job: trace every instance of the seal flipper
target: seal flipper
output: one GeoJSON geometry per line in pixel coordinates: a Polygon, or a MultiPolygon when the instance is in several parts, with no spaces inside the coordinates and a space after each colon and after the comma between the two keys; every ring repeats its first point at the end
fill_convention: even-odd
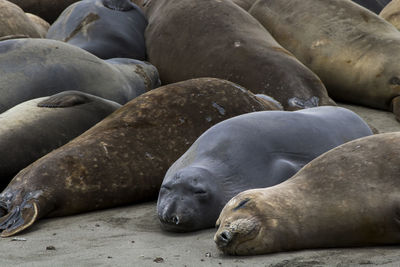
{"type": "Polygon", "coordinates": [[[77,91],[66,91],[52,96],[42,101],[37,104],[38,107],[55,108],[59,108],[70,107],[74,106],[88,103],[92,101],[87,95],[81,92],[77,91]]]}
{"type": "Polygon", "coordinates": [[[5,216],[0,219],[0,223],[1,237],[8,237],[16,234],[27,228],[33,224],[37,220],[38,216],[38,205],[34,202],[26,203],[23,207],[17,206],[10,212],[5,216]]]}

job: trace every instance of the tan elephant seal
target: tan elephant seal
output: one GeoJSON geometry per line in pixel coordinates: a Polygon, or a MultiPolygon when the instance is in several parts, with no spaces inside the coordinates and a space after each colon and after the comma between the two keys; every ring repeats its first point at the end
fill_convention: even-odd
{"type": "Polygon", "coordinates": [[[48,31],[50,27],[50,24],[46,21],[38,16],[30,13],[25,13],[28,17],[34,24],[37,30],[42,38],[45,38],[48,31]]]}
{"type": "Polygon", "coordinates": [[[202,133],[218,122],[245,113],[270,109],[254,95],[236,84],[218,79],[202,78],[164,86],[146,93],[131,101],[72,141],[48,154],[19,172],[0,195],[0,229],[2,237],[13,235],[28,227],[41,217],[50,216],[59,216],[129,204],[156,198],[165,173],[170,165],[183,154],[202,133]]]}
{"type": "Polygon", "coordinates": [[[393,25],[399,30],[400,28],[400,1],[398,0],[392,0],[379,14],[380,18],[381,17],[393,25]]]}
{"type": "Polygon", "coordinates": [[[267,94],[280,102],[284,108],[291,110],[322,105],[336,105],[329,97],[325,88],[318,77],[301,63],[290,53],[279,45],[261,25],[243,9],[229,0],[150,0],[147,4],[145,13],[148,17],[149,23],[145,33],[148,59],[159,71],[161,81],[165,84],[198,77],[214,77],[228,80],[238,84],[257,94],[267,94]]]}
{"type": "Polygon", "coordinates": [[[4,39],[10,39],[14,36],[19,37],[24,37],[39,38],[41,37],[35,25],[24,12],[21,8],[14,4],[8,1],[4,0],[0,0],[0,37],[8,37],[4,39]]]}
{"type": "Polygon", "coordinates": [[[259,254],[302,249],[386,245],[400,244],[400,193],[400,181],[399,177],[400,167],[400,133],[387,133],[361,138],[347,143],[327,152],[309,163],[290,179],[274,187],[244,191],[230,200],[221,213],[217,223],[219,227],[214,239],[219,249],[228,254],[242,255],[259,254]]]}
{"type": "Polygon", "coordinates": [[[353,103],[386,110],[392,110],[399,121],[400,114],[400,72],[398,64],[400,55],[400,34],[395,27],[373,13],[358,5],[348,0],[322,0],[318,1],[310,0],[259,0],[252,7],[249,12],[254,17],[269,31],[276,40],[319,76],[327,88],[330,96],[335,100],[353,103]]]}

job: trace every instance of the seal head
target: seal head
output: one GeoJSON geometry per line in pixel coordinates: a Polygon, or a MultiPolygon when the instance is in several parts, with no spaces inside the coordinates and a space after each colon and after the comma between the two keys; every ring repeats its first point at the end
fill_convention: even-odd
{"type": "Polygon", "coordinates": [[[202,229],[204,222],[211,225],[215,223],[215,219],[218,215],[218,211],[222,209],[222,205],[219,209],[211,208],[210,207],[220,206],[221,201],[218,196],[219,189],[215,186],[211,187],[209,181],[214,180],[213,175],[209,170],[201,167],[190,166],[173,173],[167,175],[160,190],[157,207],[159,220],[163,229],[169,231],[182,232],[202,229]]]}

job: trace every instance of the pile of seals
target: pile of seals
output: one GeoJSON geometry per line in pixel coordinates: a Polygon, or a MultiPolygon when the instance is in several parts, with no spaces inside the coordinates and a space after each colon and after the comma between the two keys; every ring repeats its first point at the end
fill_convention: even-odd
{"type": "Polygon", "coordinates": [[[162,228],[167,231],[185,232],[218,226],[214,239],[219,249],[227,254],[246,255],[310,248],[398,244],[399,200],[400,181],[397,177],[400,133],[373,134],[371,128],[355,113],[335,105],[336,100],[392,111],[400,121],[400,73],[397,56],[400,52],[400,33],[396,28],[398,1],[300,0],[103,0],[61,1],[39,0],[10,1],[0,0],[2,25],[0,31],[0,152],[9,154],[0,163],[0,184],[4,189],[0,194],[0,236],[7,237],[19,233],[43,217],[63,216],[157,199],[157,212],[162,228]]]}

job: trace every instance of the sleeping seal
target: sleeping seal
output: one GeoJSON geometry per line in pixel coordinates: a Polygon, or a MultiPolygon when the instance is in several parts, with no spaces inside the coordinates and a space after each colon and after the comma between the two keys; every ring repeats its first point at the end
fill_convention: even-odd
{"type": "Polygon", "coordinates": [[[228,254],[241,255],[261,254],[291,250],[342,247],[395,245],[400,243],[400,194],[400,181],[399,177],[400,167],[400,133],[396,132],[370,136],[347,143],[327,152],[309,163],[290,179],[274,187],[249,190],[241,193],[230,200],[223,209],[217,223],[219,227],[214,239],[219,249],[228,254]]]}
{"type": "Polygon", "coordinates": [[[127,0],[84,0],[73,4],[67,8],[51,26],[47,34],[46,38],[62,41],[79,47],[95,55],[100,58],[105,59],[120,57],[125,58],[131,58],[141,60],[145,60],[146,56],[146,51],[144,37],[144,32],[147,25],[147,21],[143,13],[139,7],[127,0]]]}
{"type": "Polygon", "coordinates": [[[200,136],[184,155],[171,166],[166,174],[160,190],[157,206],[158,216],[163,229],[171,231],[192,231],[205,228],[213,227],[223,206],[234,196],[238,193],[251,188],[257,188],[275,185],[289,178],[310,161],[321,154],[343,143],[354,139],[372,134],[366,123],[357,115],[351,111],[337,107],[317,107],[294,112],[282,111],[269,111],[246,114],[227,120],[216,125],[200,136]]]}
{"type": "Polygon", "coordinates": [[[76,91],[67,91],[48,97],[39,98],[24,102],[0,114],[0,154],[5,155],[0,162],[0,186],[5,186],[22,169],[39,158],[59,147],[76,137],[116,110],[120,105],[114,102],[91,95],[76,91]]]}
{"type": "Polygon", "coordinates": [[[276,40],[319,76],[327,88],[330,96],[335,100],[353,103],[386,110],[392,110],[399,121],[400,117],[400,69],[398,65],[400,58],[400,33],[395,27],[373,13],[348,0],[258,0],[249,11],[272,35],[276,40]]]}
{"type": "Polygon", "coordinates": [[[129,204],[156,198],[164,175],[170,165],[189,148],[196,138],[213,125],[223,120],[245,113],[270,109],[265,103],[243,88],[230,82],[217,79],[202,78],[169,85],[150,91],[134,99],[84,133],[67,144],[49,153],[19,172],[0,195],[0,230],[3,237],[12,235],[28,227],[41,217],[50,216],[59,216],[129,204]]]}
{"type": "Polygon", "coordinates": [[[50,95],[69,90],[81,91],[123,104],[143,93],[158,86],[159,80],[156,68],[150,64],[138,60],[119,58],[107,60],[102,60],[80,48],[59,41],[43,39],[14,39],[0,42],[0,113],[20,103],[31,99],[50,95]]]}

